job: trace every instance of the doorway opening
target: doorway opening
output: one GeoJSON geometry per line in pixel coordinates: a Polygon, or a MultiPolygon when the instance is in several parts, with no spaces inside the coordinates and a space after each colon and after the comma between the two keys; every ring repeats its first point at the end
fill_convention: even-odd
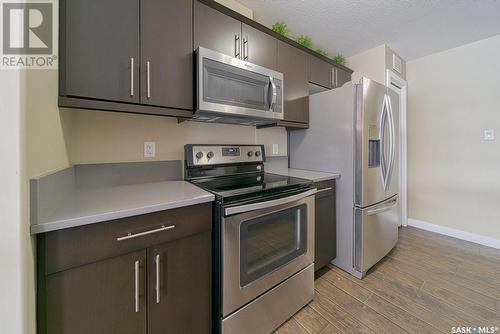
{"type": "Polygon", "coordinates": [[[400,197],[400,208],[401,222],[402,226],[408,226],[407,193],[407,81],[391,70],[387,69],[386,74],[386,86],[394,90],[400,96],[400,130],[400,167],[399,171],[400,187],[399,191],[400,197]]]}

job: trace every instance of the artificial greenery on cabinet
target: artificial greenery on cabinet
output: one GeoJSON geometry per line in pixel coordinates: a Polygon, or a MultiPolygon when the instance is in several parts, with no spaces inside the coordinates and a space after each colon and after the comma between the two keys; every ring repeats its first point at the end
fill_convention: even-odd
{"type": "Polygon", "coordinates": [[[290,31],[285,22],[279,21],[272,25],[272,30],[279,34],[296,41],[299,44],[303,46],[312,50],[322,56],[327,57],[331,59],[336,63],[342,65],[346,65],[346,59],[343,54],[339,53],[333,56],[331,56],[323,49],[315,46],[312,39],[308,36],[304,35],[300,35],[299,37],[295,37],[290,34],[290,31]]]}

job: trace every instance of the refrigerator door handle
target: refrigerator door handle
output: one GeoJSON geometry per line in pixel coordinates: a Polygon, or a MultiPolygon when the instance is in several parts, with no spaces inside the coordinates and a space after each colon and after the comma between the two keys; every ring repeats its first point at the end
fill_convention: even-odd
{"type": "Polygon", "coordinates": [[[390,96],[386,94],[387,102],[387,107],[389,119],[390,146],[389,164],[388,167],[387,172],[386,187],[389,188],[391,180],[393,169],[394,168],[396,143],[395,142],[395,131],[396,131],[394,122],[394,118],[390,96]]]}
{"type": "Polygon", "coordinates": [[[397,206],[398,202],[398,198],[397,197],[393,199],[383,204],[385,205],[375,207],[375,208],[368,210],[366,214],[369,216],[371,215],[375,215],[383,212],[388,211],[397,206]]]}
{"type": "Polygon", "coordinates": [[[380,140],[381,144],[380,151],[380,162],[381,176],[384,190],[387,190],[387,180],[388,164],[386,154],[386,123],[388,118],[387,103],[387,99],[385,94],[383,102],[380,119],[380,140]]]}

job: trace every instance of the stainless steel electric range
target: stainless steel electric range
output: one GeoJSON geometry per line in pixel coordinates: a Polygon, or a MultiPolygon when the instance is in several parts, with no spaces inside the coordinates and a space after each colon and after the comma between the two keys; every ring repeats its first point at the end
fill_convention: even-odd
{"type": "Polygon", "coordinates": [[[214,206],[214,245],[213,249],[214,267],[213,285],[214,313],[214,333],[233,333],[244,334],[269,333],[312,300],[314,295],[314,195],[316,191],[311,181],[264,172],[265,151],[262,145],[185,145],[185,179],[217,196],[214,206]]]}

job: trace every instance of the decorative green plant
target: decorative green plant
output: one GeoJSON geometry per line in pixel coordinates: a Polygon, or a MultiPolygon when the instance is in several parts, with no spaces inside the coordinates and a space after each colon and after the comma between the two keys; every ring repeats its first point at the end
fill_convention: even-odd
{"type": "Polygon", "coordinates": [[[314,51],[319,54],[323,56],[328,57],[328,53],[324,50],[320,48],[316,48],[314,51]]]}
{"type": "Polygon", "coordinates": [[[299,37],[298,37],[296,41],[299,44],[307,48],[313,49],[313,43],[311,38],[307,36],[303,35],[299,37]]]}
{"type": "Polygon", "coordinates": [[[340,65],[344,65],[346,64],[346,60],[345,56],[340,53],[339,53],[333,57],[332,60],[336,63],[340,65]]]}
{"type": "Polygon", "coordinates": [[[272,30],[284,36],[288,36],[289,32],[287,25],[283,22],[277,22],[272,26],[272,30]]]}
{"type": "MultiPolygon", "coordinates": [[[[323,49],[319,47],[315,47],[313,41],[309,36],[303,35],[299,37],[295,37],[291,35],[289,30],[285,22],[280,21],[273,23],[272,30],[275,32],[284,36],[295,40],[299,44],[314,51],[320,55],[325,57],[329,57],[328,53],[323,49]]],[[[346,58],[340,53],[331,58],[331,59],[338,64],[345,65],[346,63],[346,58]]]]}

